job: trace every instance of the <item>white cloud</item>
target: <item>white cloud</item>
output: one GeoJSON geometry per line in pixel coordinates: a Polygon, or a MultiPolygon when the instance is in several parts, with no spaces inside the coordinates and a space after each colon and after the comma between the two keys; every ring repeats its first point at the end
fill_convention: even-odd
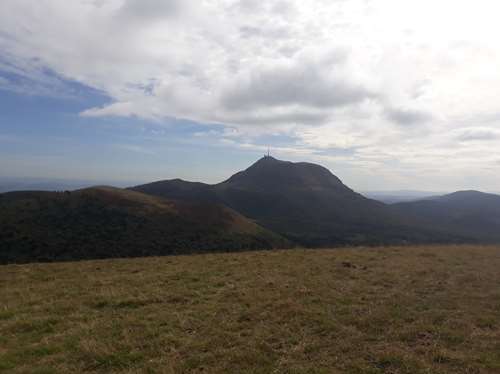
{"type": "Polygon", "coordinates": [[[118,17],[125,17],[124,21],[132,20],[137,21],[143,21],[149,23],[156,20],[160,20],[177,16],[183,11],[184,11],[189,2],[187,2],[180,0],[129,0],[124,2],[120,9],[117,13],[118,17]]]}
{"type": "MultiPolygon", "coordinates": [[[[33,82],[40,94],[64,91],[61,81],[44,73],[45,69],[104,92],[113,100],[108,106],[83,111],[86,116],[137,116],[161,121],[166,118],[188,119],[202,123],[220,123],[226,130],[225,138],[245,146],[264,134],[284,134],[296,140],[285,149],[295,147],[313,157],[322,157],[325,163],[341,162],[338,156],[327,156],[328,150],[351,149],[351,153],[341,159],[344,164],[364,165],[391,178],[410,167],[415,176],[443,169],[446,159],[446,173],[462,173],[481,162],[487,165],[498,165],[490,152],[500,145],[498,98],[500,94],[500,48],[497,41],[500,25],[496,19],[500,6],[494,0],[479,0],[475,2],[387,0],[313,1],[285,0],[268,1],[244,0],[74,0],[3,0],[0,4],[0,71],[18,75],[33,82]]],[[[27,87],[2,81],[0,87],[26,91],[27,87]]]]}
{"type": "Polygon", "coordinates": [[[405,126],[409,126],[416,125],[429,122],[433,119],[431,114],[424,111],[417,110],[413,109],[399,108],[392,108],[388,107],[385,112],[386,117],[397,124],[405,126]]]}
{"type": "Polygon", "coordinates": [[[457,134],[456,139],[463,142],[467,142],[480,141],[478,142],[487,141],[492,141],[500,139],[500,128],[477,127],[475,128],[462,128],[455,131],[457,134]]]}
{"type": "Polygon", "coordinates": [[[223,94],[222,105],[229,110],[252,110],[256,108],[266,109],[283,106],[301,106],[334,110],[339,107],[355,104],[376,96],[360,85],[355,84],[344,77],[332,77],[331,69],[335,69],[335,65],[325,66],[312,64],[302,61],[289,66],[289,64],[274,66],[270,69],[260,69],[251,72],[241,80],[237,78],[232,87],[223,94]]]}

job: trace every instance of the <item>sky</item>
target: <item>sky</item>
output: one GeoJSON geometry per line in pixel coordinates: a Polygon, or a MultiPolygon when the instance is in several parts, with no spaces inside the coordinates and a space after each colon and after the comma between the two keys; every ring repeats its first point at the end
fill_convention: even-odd
{"type": "Polygon", "coordinates": [[[348,185],[357,190],[410,190],[449,191],[468,189],[500,192],[500,24],[497,20],[500,4],[493,0],[460,1],[444,0],[306,0],[1,0],[0,5],[0,177],[61,178],[128,184],[175,178],[216,183],[256,161],[270,148],[273,156],[283,160],[316,162],[330,169],[348,185]]]}

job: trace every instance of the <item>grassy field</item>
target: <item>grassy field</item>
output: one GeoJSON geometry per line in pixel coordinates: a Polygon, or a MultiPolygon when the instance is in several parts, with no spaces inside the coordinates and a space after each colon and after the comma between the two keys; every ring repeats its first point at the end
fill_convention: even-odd
{"type": "Polygon", "coordinates": [[[87,372],[110,373],[384,373],[500,373],[500,247],[432,247],[274,251],[66,263],[0,266],[0,372],[17,373],[70,373],[87,372]]]}

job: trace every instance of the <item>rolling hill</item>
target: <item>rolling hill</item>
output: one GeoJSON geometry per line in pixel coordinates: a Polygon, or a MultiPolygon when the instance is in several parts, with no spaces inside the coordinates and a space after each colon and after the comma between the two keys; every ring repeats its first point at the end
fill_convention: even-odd
{"type": "Polygon", "coordinates": [[[417,218],[421,223],[429,225],[436,225],[445,229],[449,232],[459,233],[464,236],[471,237],[483,242],[500,242],[500,195],[484,193],[477,191],[460,191],[454,193],[412,202],[400,203],[392,205],[393,209],[401,214],[411,215],[417,218]]]}
{"type": "Polygon", "coordinates": [[[108,187],[97,187],[69,192],[17,192],[0,194],[0,263],[38,261],[68,260],[142,256],[211,251],[273,248],[290,246],[290,242],[256,224],[229,208],[209,203],[172,201],[132,191],[108,187]]]}
{"type": "Polygon", "coordinates": [[[237,173],[224,182],[212,185],[175,180],[169,180],[133,187],[132,190],[153,195],[191,201],[207,201],[223,204],[254,220],[265,227],[305,246],[325,246],[351,244],[397,244],[411,242],[467,242],[467,238],[431,227],[419,225],[413,218],[380,202],[366,198],[350,189],[326,168],[315,164],[301,162],[297,163],[278,160],[268,156],[262,158],[245,170],[237,173]]]}

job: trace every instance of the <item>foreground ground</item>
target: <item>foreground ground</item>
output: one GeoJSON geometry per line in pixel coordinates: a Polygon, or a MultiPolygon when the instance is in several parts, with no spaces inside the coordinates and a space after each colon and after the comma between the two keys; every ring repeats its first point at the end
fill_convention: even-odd
{"type": "Polygon", "coordinates": [[[406,248],[303,250],[188,256],[50,264],[0,266],[0,372],[25,373],[123,372],[134,373],[500,373],[500,247],[419,247],[406,248]]]}

